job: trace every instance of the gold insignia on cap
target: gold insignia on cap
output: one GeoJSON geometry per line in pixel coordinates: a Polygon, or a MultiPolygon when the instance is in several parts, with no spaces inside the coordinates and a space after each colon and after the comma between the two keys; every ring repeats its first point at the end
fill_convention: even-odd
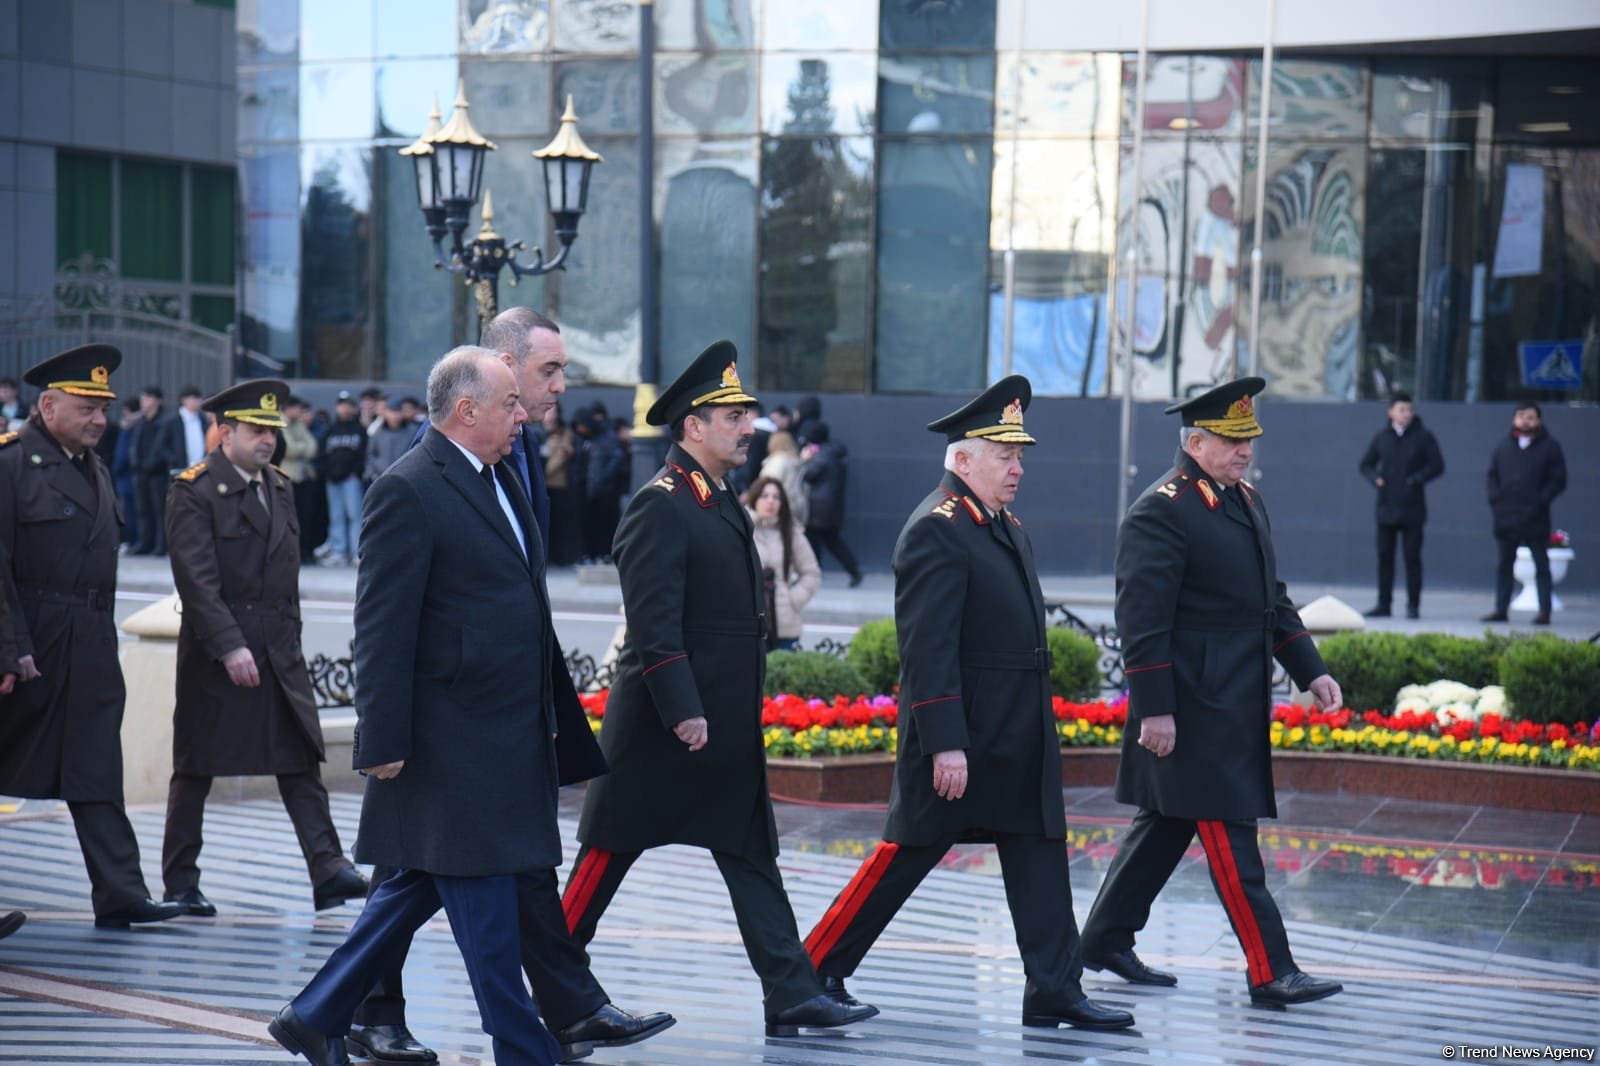
{"type": "Polygon", "coordinates": [[[725,388],[743,388],[734,362],[730,362],[723,371],[721,377],[721,385],[725,388]]]}
{"type": "Polygon", "coordinates": [[[1020,426],[1023,424],[1023,410],[1020,398],[1016,398],[1005,407],[1001,413],[1000,424],[1020,426]]]}
{"type": "Polygon", "coordinates": [[[108,385],[110,372],[106,366],[95,366],[91,372],[91,378],[92,382],[98,385],[108,385]]]}
{"type": "Polygon", "coordinates": [[[263,410],[271,412],[277,411],[279,406],[277,396],[270,392],[263,394],[261,401],[261,406],[263,410]]]}

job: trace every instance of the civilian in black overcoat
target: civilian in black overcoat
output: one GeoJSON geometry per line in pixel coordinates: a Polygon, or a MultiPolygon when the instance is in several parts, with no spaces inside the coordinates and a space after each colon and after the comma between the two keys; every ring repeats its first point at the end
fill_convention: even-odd
{"type": "Polygon", "coordinates": [[[1023,473],[1022,450],[1036,441],[1023,426],[1032,388],[1024,376],[1005,377],[966,406],[928,426],[947,438],[945,479],[913,509],[894,551],[896,629],[901,664],[899,744],[884,841],[873,851],[806,940],[818,972],[845,996],[844,983],[912,892],[958,840],[993,839],[997,845],[1008,902],[1027,977],[1021,1014],[1025,1025],[1112,1029],[1132,1026],[1133,1015],[1096,1004],[1083,995],[1078,932],[1071,905],[1058,737],[1054,720],[1043,600],[1028,537],[1010,508],[1023,473]]]}
{"type": "Polygon", "coordinates": [[[203,406],[219,418],[220,445],[173,481],[166,504],[167,541],[182,611],[178,648],[173,754],[163,855],[164,898],[182,903],[190,915],[213,916],[217,908],[200,892],[200,858],[205,800],[217,775],[274,775],[306,862],[318,909],[366,896],[367,885],[342,852],[319,767],[325,756],[322,731],[301,643],[299,529],[290,480],[269,462],[282,428],[289,387],[280,380],[241,382],[208,399],[203,406]]]}
{"type": "Polygon", "coordinates": [[[752,398],[739,382],[734,345],[723,340],[709,347],[661,395],[646,417],[652,425],[670,425],[675,443],[658,475],[631,499],[613,546],[629,626],[617,677],[608,700],[600,739],[611,773],[589,785],[578,833],[582,846],[563,893],[569,927],[579,944],[587,944],[628,869],[645,849],[673,842],[710,849],[726,882],[749,958],[762,980],[768,1035],[795,1036],[799,1028],[843,1025],[877,1013],[865,1005],[840,1003],[826,996],[802,945],[775,860],[778,844],[767,783],[761,714],[765,660],[765,626],[760,566],[747,513],[725,482],[728,471],[746,460],[752,398]]]}
{"type": "Polygon", "coordinates": [[[1151,905],[1198,831],[1216,888],[1247,960],[1247,978],[1253,1002],[1277,1006],[1323,998],[1341,991],[1341,985],[1301,973],[1293,960],[1278,908],[1267,889],[1257,836],[1257,819],[1276,816],[1270,749],[1270,677],[1274,657],[1324,710],[1338,707],[1342,697],[1278,577],[1266,507],[1259,493],[1244,479],[1260,429],[1252,399],[1266,383],[1249,376],[1167,409],[1183,414],[1182,446],[1173,469],[1136,499],[1118,532],[1115,613],[1129,687],[1128,718],[1117,779],[1116,798],[1140,809],[1121,844],[1083,929],[1084,964],[1141,984],[1174,985],[1177,977],[1148,968],[1134,952],[1134,938],[1147,922],[1151,905]]]}
{"type": "Polygon", "coordinates": [[[528,500],[503,460],[525,416],[514,374],[493,350],[465,346],[445,355],[428,376],[431,428],[425,440],[390,467],[365,496],[362,546],[354,620],[358,723],[352,765],[368,775],[356,848],[357,860],[400,869],[374,892],[346,941],[269,1028],[279,1043],[315,1063],[344,1061],[343,1040],[356,1008],[399,947],[443,905],[461,950],[497,1064],[552,1064],[561,1055],[523,982],[517,948],[517,872],[560,864],[551,662],[556,648],[543,575],[543,551],[528,500]]]}
{"type": "Polygon", "coordinates": [[[1543,426],[1541,408],[1532,403],[1519,406],[1514,412],[1512,432],[1497,443],[1492,453],[1487,478],[1488,501],[1493,515],[1493,528],[1498,550],[1495,609],[1483,621],[1506,621],[1512,595],[1515,558],[1518,546],[1528,547],[1534,566],[1539,609],[1533,624],[1549,625],[1552,606],[1552,583],[1548,559],[1552,501],[1566,489],[1567,477],[1563,448],[1543,426]]]}
{"type": "Polygon", "coordinates": [[[1361,476],[1376,488],[1376,517],[1378,561],[1377,604],[1365,614],[1369,617],[1390,617],[1395,572],[1394,555],[1397,540],[1403,544],[1407,581],[1407,617],[1418,618],[1423,578],[1422,561],[1423,529],[1427,517],[1425,484],[1443,475],[1445,464],[1437,440],[1416,414],[1409,394],[1396,394],[1388,409],[1386,426],[1375,434],[1360,462],[1361,476]]]}
{"type": "Polygon", "coordinates": [[[0,795],[64,799],[73,817],[91,883],[96,925],[115,927],[176,917],[180,907],[150,902],[139,859],[139,848],[123,806],[123,765],[120,735],[125,697],[113,612],[121,521],[109,472],[92,449],[104,428],[112,392],[108,380],[122,358],[117,348],[92,344],[67,351],[28,370],[24,380],[42,389],[38,414],[17,431],[0,435],[0,550],[19,680],[10,695],[0,697],[0,795]]]}

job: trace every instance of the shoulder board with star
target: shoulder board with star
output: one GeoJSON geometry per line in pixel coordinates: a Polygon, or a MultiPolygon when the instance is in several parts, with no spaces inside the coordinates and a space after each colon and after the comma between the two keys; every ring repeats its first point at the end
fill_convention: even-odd
{"type": "Polygon", "coordinates": [[[192,482],[205,474],[208,468],[206,462],[200,462],[176,475],[176,480],[188,482],[192,482]]]}
{"type": "Polygon", "coordinates": [[[0,435],[0,447],[6,447],[16,442],[20,436],[20,431],[8,431],[0,435]]]}
{"type": "Polygon", "coordinates": [[[665,491],[669,495],[677,493],[682,486],[682,482],[672,473],[666,473],[650,483],[649,487],[665,491]]]}
{"type": "Polygon", "coordinates": [[[1191,480],[1187,474],[1181,473],[1157,488],[1156,493],[1174,501],[1191,487],[1191,480]]]}
{"type": "Polygon", "coordinates": [[[274,464],[268,463],[270,468],[279,475],[288,478],[287,473],[280,467],[274,464]]]}
{"type": "Polygon", "coordinates": [[[959,500],[954,496],[947,496],[932,508],[929,513],[950,520],[954,520],[959,500]]]}

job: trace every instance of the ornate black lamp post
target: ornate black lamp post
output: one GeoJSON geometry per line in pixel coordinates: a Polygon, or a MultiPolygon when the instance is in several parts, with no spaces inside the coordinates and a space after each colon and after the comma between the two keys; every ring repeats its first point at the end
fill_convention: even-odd
{"type": "Polygon", "coordinates": [[[577,131],[577,118],[569,95],[559,131],[549,144],[531,154],[542,162],[547,199],[561,250],[547,262],[540,247],[533,248],[531,265],[518,262],[518,253],[529,250],[522,240],[508,243],[493,230],[492,193],[483,189],[482,228],[470,243],[463,240],[470,210],[479,198],[486,155],[497,148],[470,123],[464,84],[460,82],[451,120],[441,128],[437,103],[423,136],[399,152],[414,162],[419,202],[435,252],[435,268],[462,274],[467,285],[475,286],[480,329],[498,312],[497,281],[502,270],[509,267],[513,287],[519,277],[541,275],[563,268],[586,206],[592,167],[603,158],[587,147],[577,131]],[[447,257],[444,243],[447,234],[451,243],[447,257]]]}

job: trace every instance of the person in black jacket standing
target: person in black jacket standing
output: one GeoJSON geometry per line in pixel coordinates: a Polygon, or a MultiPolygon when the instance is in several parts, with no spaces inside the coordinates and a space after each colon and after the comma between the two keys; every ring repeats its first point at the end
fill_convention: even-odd
{"type": "Polygon", "coordinates": [[[1407,583],[1407,618],[1418,618],[1422,585],[1422,547],[1426,508],[1424,485],[1444,474],[1444,462],[1437,441],[1415,413],[1411,396],[1396,392],[1388,409],[1388,425],[1374,436],[1361,461],[1359,469],[1363,477],[1377,489],[1376,510],[1378,561],[1378,597],[1376,605],[1365,613],[1367,617],[1389,617],[1392,612],[1392,597],[1395,572],[1394,554],[1397,538],[1403,545],[1407,583]]]}
{"type": "Polygon", "coordinates": [[[844,443],[832,441],[828,424],[812,420],[807,425],[808,438],[802,453],[803,465],[802,474],[807,490],[807,513],[806,534],[819,561],[825,549],[832,553],[850,574],[850,587],[858,586],[863,578],[860,566],[842,534],[848,473],[848,452],[844,443]]]}
{"type": "Polygon", "coordinates": [[[1552,501],[1566,489],[1566,467],[1562,447],[1543,427],[1540,406],[1529,402],[1515,408],[1511,434],[1499,442],[1492,453],[1487,478],[1488,499],[1493,515],[1493,528],[1498,547],[1495,610],[1481,619],[1486,622],[1506,622],[1513,589],[1513,568],[1518,546],[1527,545],[1534,564],[1539,608],[1532,624],[1549,625],[1552,606],[1552,585],[1548,556],[1552,501]]]}

